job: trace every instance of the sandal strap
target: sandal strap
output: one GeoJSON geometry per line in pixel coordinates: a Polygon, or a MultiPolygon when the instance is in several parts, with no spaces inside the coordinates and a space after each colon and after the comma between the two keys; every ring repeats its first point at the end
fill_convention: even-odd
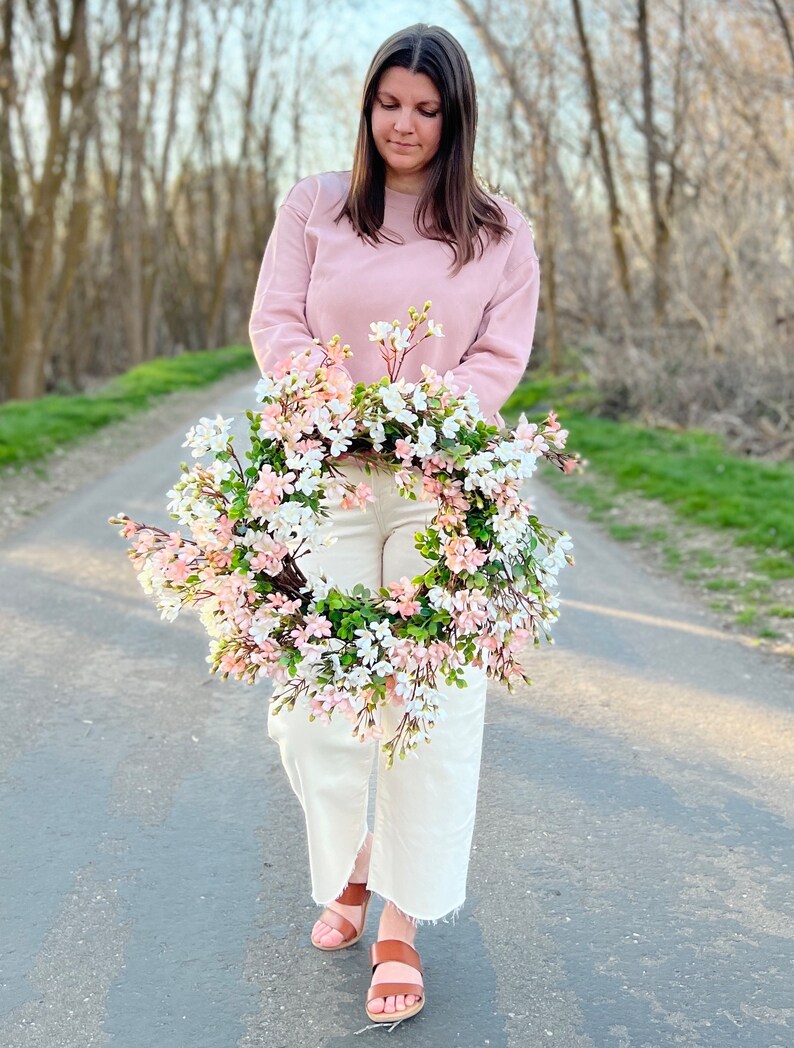
{"type": "Polygon", "coordinates": [[[385,982],[372,985],[369,989],[367,995],[367,1004],[375,999],[384,997],[413,994],[415,996],[420,998],[424,996],[424,987],[418,984],[398,983],[388,983],[385,982]]]}
{"type": "Polygon", "coordinates": [[[377,941],[371,945],[370,952],[372,971],[381,963],[392,961],[407,964],[423,974],[423,969],[419,955],[413,947],[402,940],[390,939],[377,941]]]}
{"type": "Polygon", "coordinates": [[[326,909],[323,913],[321,920],[330,927],[340,932],[343,936],[343,941],[348,941],[354,938],[358,935],[358,929],[346,918],[332,909],[326,909]]]}
{"type": "Polygon", "coordinates": [[[345,905],[362,905],[366,900],[370,893],[365,883],[350,882],[335,900],[345,905]]]}

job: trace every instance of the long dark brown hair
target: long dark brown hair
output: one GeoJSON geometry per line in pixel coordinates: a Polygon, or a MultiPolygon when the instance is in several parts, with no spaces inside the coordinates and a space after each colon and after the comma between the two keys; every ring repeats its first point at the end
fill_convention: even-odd
{"type": "Polygon", "coordinates": [[[457,40],[443,28],[420,23],[395,33],[384,42],[373,57],[364,84],[360,119],[349,193],[335,221],[347,217],[359,236],[372,243],[395,239],[382,232],[385,203],[385,164],[375,145],[371,127],[371,114],[380,79],[389,68],[398,67],[429,76],[441,96],[442,130],[438,151],[428,166],[427,177],[416,208],[414,225],[423,236],[449,244],[453,252],[453,274],[485,249],[483,234],[496,241],[509,234],[508,224],[499,206],[480,188],[474,172],[473,159],[477,120],[476,87],[467,55],[457,40]]]}

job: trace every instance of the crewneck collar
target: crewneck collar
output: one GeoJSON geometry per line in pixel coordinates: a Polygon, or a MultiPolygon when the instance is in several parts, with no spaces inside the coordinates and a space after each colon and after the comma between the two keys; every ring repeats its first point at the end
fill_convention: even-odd
{"type": "Polygon", "coordinates": [[[419,194],[404,192],[384,187],[385,199],[386,206],[392,209],[407,212],[414,212],[419,199],[419,194]]]}

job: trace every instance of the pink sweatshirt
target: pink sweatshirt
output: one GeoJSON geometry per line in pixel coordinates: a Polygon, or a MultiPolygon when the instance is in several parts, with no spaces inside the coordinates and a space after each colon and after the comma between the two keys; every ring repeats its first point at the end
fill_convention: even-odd
{"type": "MultiPolygon", "coordinates": [[[[455,277],[449,274],[451,251],[445,244],[422,237],[414,228],[414,210],[418,197],[386,188],[384,227],[401,235],[403,243],[366,244],[354,232],[347,218],[334,223],[349,185],[350,172],[330,172],[302,179],[292,188],[280,208],[266,248],[256,288],[249,330],[256,357],[263,374],[292,351],[304,351],[315,337],[326,343],[337,333],[354,351],[346,366],[355,382],[374,383],[387,373],[377,345],[367,339],[373,321],[408,323],[408,306],[421,310],[426,299],[433,301],[429,317],[443,326],[444,338],[430,337],[407,357],[399,375],[412,382],[421,378],[421,364],[426,363],[442,374],[451,369],[457,391],[473,388],[485,417],[494,418],[523,375],[532,347],[539,293],[539,262],[529,225],[514,205],[495,197],[513,231],[502,243],[489,242],[484,255],[468,263],[455,277]]],[[[318,364],[322,355],[318,347],[315,354],[318,364]]]]}

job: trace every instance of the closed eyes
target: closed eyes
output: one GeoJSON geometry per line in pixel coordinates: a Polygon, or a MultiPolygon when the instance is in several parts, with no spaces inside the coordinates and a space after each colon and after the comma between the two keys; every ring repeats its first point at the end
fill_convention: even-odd
{"type": "MultiPolygon", "coordinates": [[[[398,104],[388,104],[380,101],[381,108],[388,111],[393,111],[399,108],[398,104]]],[[[439,111],[437,110],[432,112],[422,109],[418,109],[419,113],[424,116],[430,118],[437,116],[439,111]]]]}

